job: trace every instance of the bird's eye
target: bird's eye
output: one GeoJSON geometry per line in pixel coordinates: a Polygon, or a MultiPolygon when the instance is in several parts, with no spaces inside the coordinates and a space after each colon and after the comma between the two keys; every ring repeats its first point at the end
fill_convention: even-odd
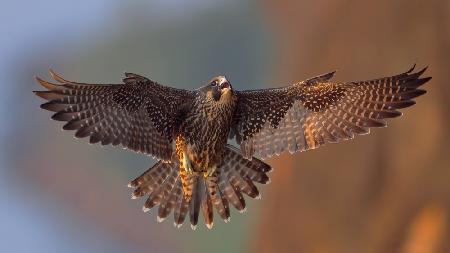
{"type": "Polygon", "coordinates": [[[213,81],[209,84],[212,86],[216,86],[217,85],[217,81],[213,81]]]}

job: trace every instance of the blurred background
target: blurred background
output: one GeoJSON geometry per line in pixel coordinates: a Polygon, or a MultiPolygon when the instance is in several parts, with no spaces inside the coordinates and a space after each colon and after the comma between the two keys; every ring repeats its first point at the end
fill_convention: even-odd
{"type": "Polygon", "coordinates": [[[0,20],[0,114],[0,252],[280,252],[335,253],[370,252],[435,253],[450,252],[450,117],[448,72],[450,64],[450,0],[417,1],[403,0],[364,1],[334,0],[312,1],[283,0],[245,1],[236,0],[74,1],[19,1],[2,1],[0,20]],[[228,224],[218,221],[211,232],[203,226],[193,232],[188,225],[176,230],[170,220],[158,225],[155,212],[142,213],[143,200],[131,200],[127,183],[156,162],[148,157],[119,149],[87,144],[86,140],[74,140],[72,133],[60,131],[62,124],[50,120],[50,113],[39,109],[40,99],[30,92],[39,88],[33,80],[33,74],[48,78],[47,71],[50,66],[69,80],[99,83],[118,83],[124,71],[138,73],[165,84],[182,88],[197,88],[215,75],[226,74],[236,89],[280,86],[333,70],[338,70],[335,80],[352,81],[396,74],[406,70],[414,63],[430,66],[428,73],[434,79],[426,86],[428,94],[417,99],[418,104],[405,110],[403,118],[391,120],[389,128],[377,129],[369,135],[336,145],[330,144],[317,150],[273,158],[267,161],[274,167],[271,186],[262,186],[262,201],[248,200],[248,213],[232,212],[232,222],[228,224]]]}

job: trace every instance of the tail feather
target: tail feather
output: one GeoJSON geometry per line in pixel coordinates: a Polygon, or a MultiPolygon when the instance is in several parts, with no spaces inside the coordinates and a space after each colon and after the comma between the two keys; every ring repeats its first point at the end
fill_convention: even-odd
{"type": "Polygon", "coordinates": [[[255,198],[259,193],[259,192],[256,188],[256,193],[254,190],[252,186],[247,183],[246,178],[245,178],[238,174],[239,173],[233,172],[235,173],[229,173],[228,175],[228,179],[233,188],[238,190],[253,198],[255,198]]]}
{"type": "Polygon", "coordinates": [[[175,225],[179,228],[184,223],[188,210],[189,205],[189,201],[185,198],[184,198],[181,186],[181,183],[176,191],[179,192],[177,205],[176,206],[174,210],[174,225],[175,225]]]}
{"type": "MultiPolygon", "coordinates": [[[[205,196],[202,202],[202,208],[204,217],[204,221],[208,229],[211,229],[213,225],[213,209],[212,202],[210,196],[207,192],[205,192],[205,196]]],[[[207,189],[204,189],[204,191],[207,191],[207,189]]]]}
{"type": "Polygon", "coordinates": [[[215,208],[219,215],[223,220],[227,222],[230,218],[230,214],[228,205],[228,201],[224,197],[223,198],[218,185],[218,181],[219,179],[217,171],[212,175],[213,176],[207,178],[206,181],[206,186],[208,193],[208,194],[211,199],[212,204],[215,208]]]}
{"type": "MultiPolygon", "coordinates": [[[[144,208],[150,209],[157,205],[160,205],[161,203],[168,194],[169,190],[175,182],[176,178],[178,177],[178,173],[174,170],[170,170],[167,177],[163,180],[158,180],[158,182],[161,182],[160,187],[155,186],[155,191],[151,192],[146,202],[145,203],[144,208]]],[[[161,221],[161,217],[158,216],[158,221],[161,221]]],[[[163,166],[166,167],[168,166],[163,166]]]]}
{"type": "Polygon", "coordinates": [[[129,186],[136,188],[133,193],[132,198],[140,197],[147,195],[149,196],[144,205],[144,212],[152,208],[159,205],[158,212],[158,221],[163,221],[173,210],[174,225],[180,227],[184,222],[188,213],[192,229],[195,229],[198,223],[199,214],[201,208],[204,218],[204,222],[208,228],[212,228],[213,224],[214,208],[220,217],[227,223],[230,219],[230,204],[235,207],[238,211],[243,212],[246,210],[246,203],[242,192],[252,198],[260,199],[260,194],[258,189],[254,182],[265,184],[270,181],[267,173],[271,171],[271,167],[263,162],[255,158],[248,160],[241,155],[240,151],[233,147],[228,145],[224,153],[224,163],[210,176],[205,178],[200,174],[189,174],[184,171],[179,171],[179,164],[177,160],[167,163],[159,162],[136,179],[130,182],[129,186]],[[183,176],[185,180],[180,180],[183,176]],[[181,184],[184,181],[186,185],[181,184]]]}
{"type": "Polygon", "coordinates": [[[219,188],[220,191],[222,195],[222,199],[226,199],[230,204],[239,211],[244,210],[245,206],[245,202],[244,198],[239,198],[242,197],[242,193],[239,197],[236,193],[236,192],[233,187],[228,180],[225,175],[220,175],[219,188]]]}
{"type": "MultiPolygon", "coordinates": [[[[224,218],[224,222],[226,223],[230,221],[230,213],[229,202],[227,198],[224,193],[220,190],[220,187],[216,186],[219,188],[219,190],[221,197],[223,208],[223,210],[224,216],[221,215],[222,218],[224,218]],[[225,218],[226,216],[226,220],[225,218]]],[[[222,211],[219,211],[219,215],[221,212],[222,211]]]]}
{"type": "Polygon", "coordinates": [[[184,197],[189,201],[191,198],[194,192],[196,184],[197,175],[191,174],[184,170],[179,171],[182,185],[182,189],[184,193],[184,197]]]}
{"type": "Polygon", "coordinates": [[[244,178],[244,179],[246,183],[245,187],[241,190],[250,197],[255,199],[259,199],[260,198],[260,194],[258,189],[254,183],[248,178],[244,178]]]}
{"type": "Polygon", "coordinates": [[[195,177],[193,181],[194,187],[194,191],[191,198],[189,208],[190,220],[192,229],[195,230],[198,222],[198,219],[200,207],[204,193],[204,189],[202,189],[202,182],[201,178],[197,177],[195,177]]]}
{"type": "Polygon", "coordinates": [[[253,181],[263,184],[266,184],[271,181],[265,172],[263,172],[254,171],[247,169],[244,167],[239,168],[239,167],[235,170],[244,178],[248,178],[252,180],[253,181]]]}
{"type": "Polygon", "coordinates": [[[141,197],[147,194],[150,194],[162,186],[164,182],[171,172],[172,172],[170,164],[159,161],[150,169],[145,172],[140,176],[128,184],[129,188],[130,187],[136,188],[132,194],[132,198],[136,198],[141,197]]]}
{"type": "Polygon", "coordinates": [[[232,183],[227,179],[222,179],[219,183],[220,190],[223,192],[225,196],[229,201],[238,211],[242,212],[245,208],[246,204],[242,194],[240,194],[239,190],[234,188],[230,183],[232,183]]]}
{"type": "Polygon", "coordinates": [[[162,200],[158,210],[158,217],[160,220],[164,219],[168,216],[175,206],[176,202],[176,196],[177,198],[176,192],[177,188],[176,185],[180,179],[179,178],[177,173],[175,173],[175,176],[169,185],[169,187],[166,187],[166,191],[164,192],[164,196],[163,200],[162,200]]]}

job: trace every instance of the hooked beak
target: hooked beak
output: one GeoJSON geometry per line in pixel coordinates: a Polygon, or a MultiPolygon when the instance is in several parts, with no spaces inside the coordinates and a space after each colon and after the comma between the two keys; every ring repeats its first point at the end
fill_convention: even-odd
{"type": "Polygon", "coordinates": [[[217,87],[213,87],[212,92],[213,99],[216,101],[220,100],[221,94],[220,88],[216,86],[217,87]]]}
{"type": "Polygon", "coordinates": [[[231,89],[231,84],[227,81],[224,82],[220,84],[220,88],[221,90],[227,88],[231,89]]]}

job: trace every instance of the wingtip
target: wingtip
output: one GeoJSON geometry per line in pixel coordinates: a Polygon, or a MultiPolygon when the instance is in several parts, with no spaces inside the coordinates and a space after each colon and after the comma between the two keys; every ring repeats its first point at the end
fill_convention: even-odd
{"type": "Polygon", "coordinates": [[[415,76],[417,76],[417,78],[421,76],[428,68],[428,66],[425,66],[425,67],[415,73],[415,76]]]}
{"type": "Polygon", "coordinates": [[[35,80],[37,82],[43,86],[42,83],[43,83],[47,82],[43,80],[43,79],[36,75],[33,75],[33,77],[35,80]]]}
{"type": "Polygon", "coordinates": [[[415,69],[416,65],[416,63],[414,63],[412,67],[411,66],[407,72],[406,70],[406,73],[410,73],[415,69]]]}
{"type": "Polygon", "coordinates": [[[43,97],[43,92],[41,91],[32,91],[34,94],[35,95],[41,98],[45,99],[44,95],[43,97]]]}
{"type": "Polygon", "coordinates": [[[62,83],[66,83],[70,82],[68,81],[63,78],[51,68],[48,69],[50,70],[48,70],[51,77],[58,82],[62,83]]]}
{"type": "Polygon", "coordinates": [[[424,73],[429,67],[429,65],[426,65],[422,70],[424,73]]]}
{"type": "Polygon", "coordinates": [[[425,77],[418,80],[422,82],[421,83],[420,85],[422,85],[428,82],[432,79],[431,75],[430,77],[425,77]]]}
{"type": "Polygon", "coordinates": [[[337,71],[338,70],[334,70],[326,74],[325,75],[326,79],[328,80],[334,77],[334,76],[337,71]]]}
{"type": "Polygon", "coordinates": [[[52,91],[33,91],[34,94],[44,99],[49,101],[56,100],[61,98],[63,97],[59,94],[55,93],[52,91]]]}
{"type": "Polygon", "coordinates": [[[58,85],[58,84],[51,83],[42,79],[36,75],[34,75],[34,78],[37,83],[48,90],[52,91],[57,90],[64,89],[61,87],[63,87],[62,85],[58,85]]]}

